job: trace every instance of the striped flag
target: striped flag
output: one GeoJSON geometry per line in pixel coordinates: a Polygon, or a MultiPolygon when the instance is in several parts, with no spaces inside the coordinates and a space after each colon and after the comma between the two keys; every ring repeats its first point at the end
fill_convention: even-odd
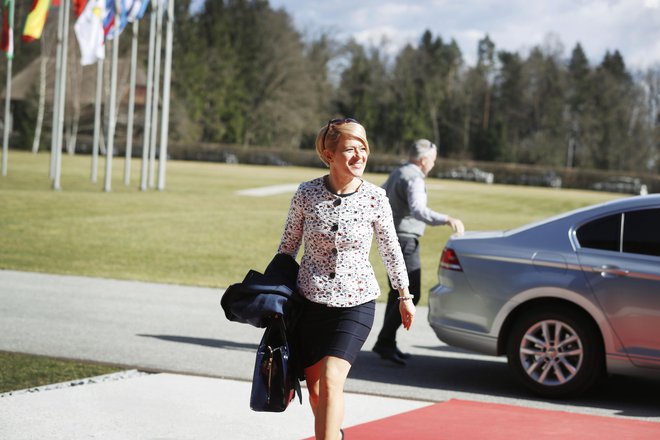
{"type": "Polygon", "coordinates": [[[2,33],[0,43],[0,49],[5,52],[8,59],[12,59],[14,54],[13,24],[13,16],[14,0],[4,0],[3,22],[2,33]]]}
{"type": "Polygon", "coordinates": [[[119,24],[119,33],[121,33],[125,27],[128,21],[128,17],[126,5],[127,0],[106,0],[106,9],[103,21],[103,25],[106,37],[106,39],[111,40],[114,38],[115,28],[115,20],[118,10],[120,23],[119,24]]]}
{"type": "Polygon", "coordinates": [[[22,38],[23,42],[30,42],[41,38],[47,17],[50,4],[50,0],[33,0],[32,8],[27,17],[24,28],[22,38]]]}
{"type": "Polygon", "coordinates": [[[126,0],[126,6],[128,17],[128,21],[132,23],[133,22],[141,19],[144,15],[149,4],[149,0],[126,0]]]}
{"type": "Polygon", "coordinates": [[[129,21],[141,20],[146,12],[147,8],[151,2],[150,0],[134,0],[133,5],[129,12],[129,21]]]}

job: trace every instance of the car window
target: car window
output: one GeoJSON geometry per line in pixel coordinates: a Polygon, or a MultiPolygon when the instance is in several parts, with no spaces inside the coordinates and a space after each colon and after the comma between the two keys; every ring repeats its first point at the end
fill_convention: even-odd
{"type": "Polygon", "coordinates": [[[624,222],[623,251],[633,253],[657,256],[660,256],[660,209],[643,210],[624,213],[624,222]]]}
{"type": "Polygon", "coordinates": [[[576,232],[577,239],[581,247],[614,251],[620,251],[621,221],[621,215],[617,214],[598,219],[582,225],[576,232]]]}

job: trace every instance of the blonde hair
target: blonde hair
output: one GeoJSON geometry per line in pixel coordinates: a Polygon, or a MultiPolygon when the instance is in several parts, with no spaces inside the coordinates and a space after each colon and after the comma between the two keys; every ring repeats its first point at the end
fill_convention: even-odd
{"type": "Polygon", "coordinates": [[[352,139],[356,139],[364,145],[368,155],[370,151],[365,128],[358,122],[351,119],[330,120],[325,126],[321,128],[317,135],[315,143],[316,150],[319,157],[325,164],[329,166],[327,159],[324,154],[326,150],[334,152],[342,136],[352,139]]]}

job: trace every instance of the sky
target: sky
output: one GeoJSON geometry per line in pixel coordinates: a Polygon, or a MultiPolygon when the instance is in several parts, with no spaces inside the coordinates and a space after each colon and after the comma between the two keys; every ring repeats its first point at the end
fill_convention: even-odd
{"type": "Polygon", "coordinates": [[[561,56],[569,58],[573,48],[579,42],[592,65],[598,65],[607,51],[620,50],[629,69],[643,69],[660,66],[660,0],[417,0],[401,1],[379,0],[270,0],[271,7],[285,10],[293,17],[295,26],[304,36],[313,38],[323,32],[333,35],[343,41],[351,37],[363,45],[379,46],[390,55],[394,55],[409,42],[415,46],[426,29],[446,41],[456,40],[467,64],[473,65],[476,58],[477,42],[487,34],[499,50],[513,51],[525,54],[534,46],[564,47],[561,56]]]}

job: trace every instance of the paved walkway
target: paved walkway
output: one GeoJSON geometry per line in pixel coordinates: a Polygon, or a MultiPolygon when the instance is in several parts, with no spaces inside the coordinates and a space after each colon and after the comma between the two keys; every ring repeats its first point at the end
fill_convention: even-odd
{"type": "MultiPolygon", "coordinates": [[[[0,270],[0,350],[107,363],[159,373],[117,380],[0,398],[0,439],[230,439],[301,439],[313,435],[312,419],[308,404],[293,403],[284,414],[255,413],[249,409],[249,393],[255,351],[263,330],[227,321],[220,306],[221,290],[215,289],[0,270]]],[[[468,354],[440,344],[426,322],[427,309],[421,308],[413,332],[401,332],[400,345],[416,356],[404,370],[385,363],[368,350],[375,340],[375,331],[371,334],[350,375],[347,387],[345,426],[351,426],[456,398],[491,403],[504,403],[548,410],[562,410],[602,416],[623,415],[654,422],[660,421],[660,407],[655,387],[640,405],[639,391],[622,392],[615,406],[608,398],[577,402],[571,405],[524,398],[526,394],[516,387],[503,359],[468,354]]],[[[377,304],[376,327],[382,322],[383,304],[377,304]]],[[[626,381],[614,386],[627,387],[626,381]]]]}
{"type": "MultiPolygon", "coordinates": [[[[15,440],[40,439],[59,440],[94,439],[115,440],[178,439],[203,440],[207,439],[248,440],[279,440],[301,439],[313,436],[313,422],[307,401],[302,405],[294,401],[284,413],[257,413],[249,409],[250,382],[163,373],[89,385],[0,398],[0,438],[15,440]]],[[[348,393],[346,397],[347,414],[345,420],[347,427],[426,406],[428,403],[348,393]]]]}
{"type": "MultiPolygon", "coordinates": [[[[283,413],[257,413],[249,409],[250,383],[256,347],[264,330],[227,321],[219,304],[222,290],[216,289],[11,271],[0,271],[0,350],[101,362],[155,371],[160,373],[37,392],[17,394],[0,398],[0,439],[87,439],[92,438],[125,440],[164,439],[225,439],[236,440],[281,439],[300,439],[313,436],[313,422],[304,387],[302,405],[296,401],[283,413]]],[[[346,427],[428,405],[426,401],[346,393],[346,427]]]]}

